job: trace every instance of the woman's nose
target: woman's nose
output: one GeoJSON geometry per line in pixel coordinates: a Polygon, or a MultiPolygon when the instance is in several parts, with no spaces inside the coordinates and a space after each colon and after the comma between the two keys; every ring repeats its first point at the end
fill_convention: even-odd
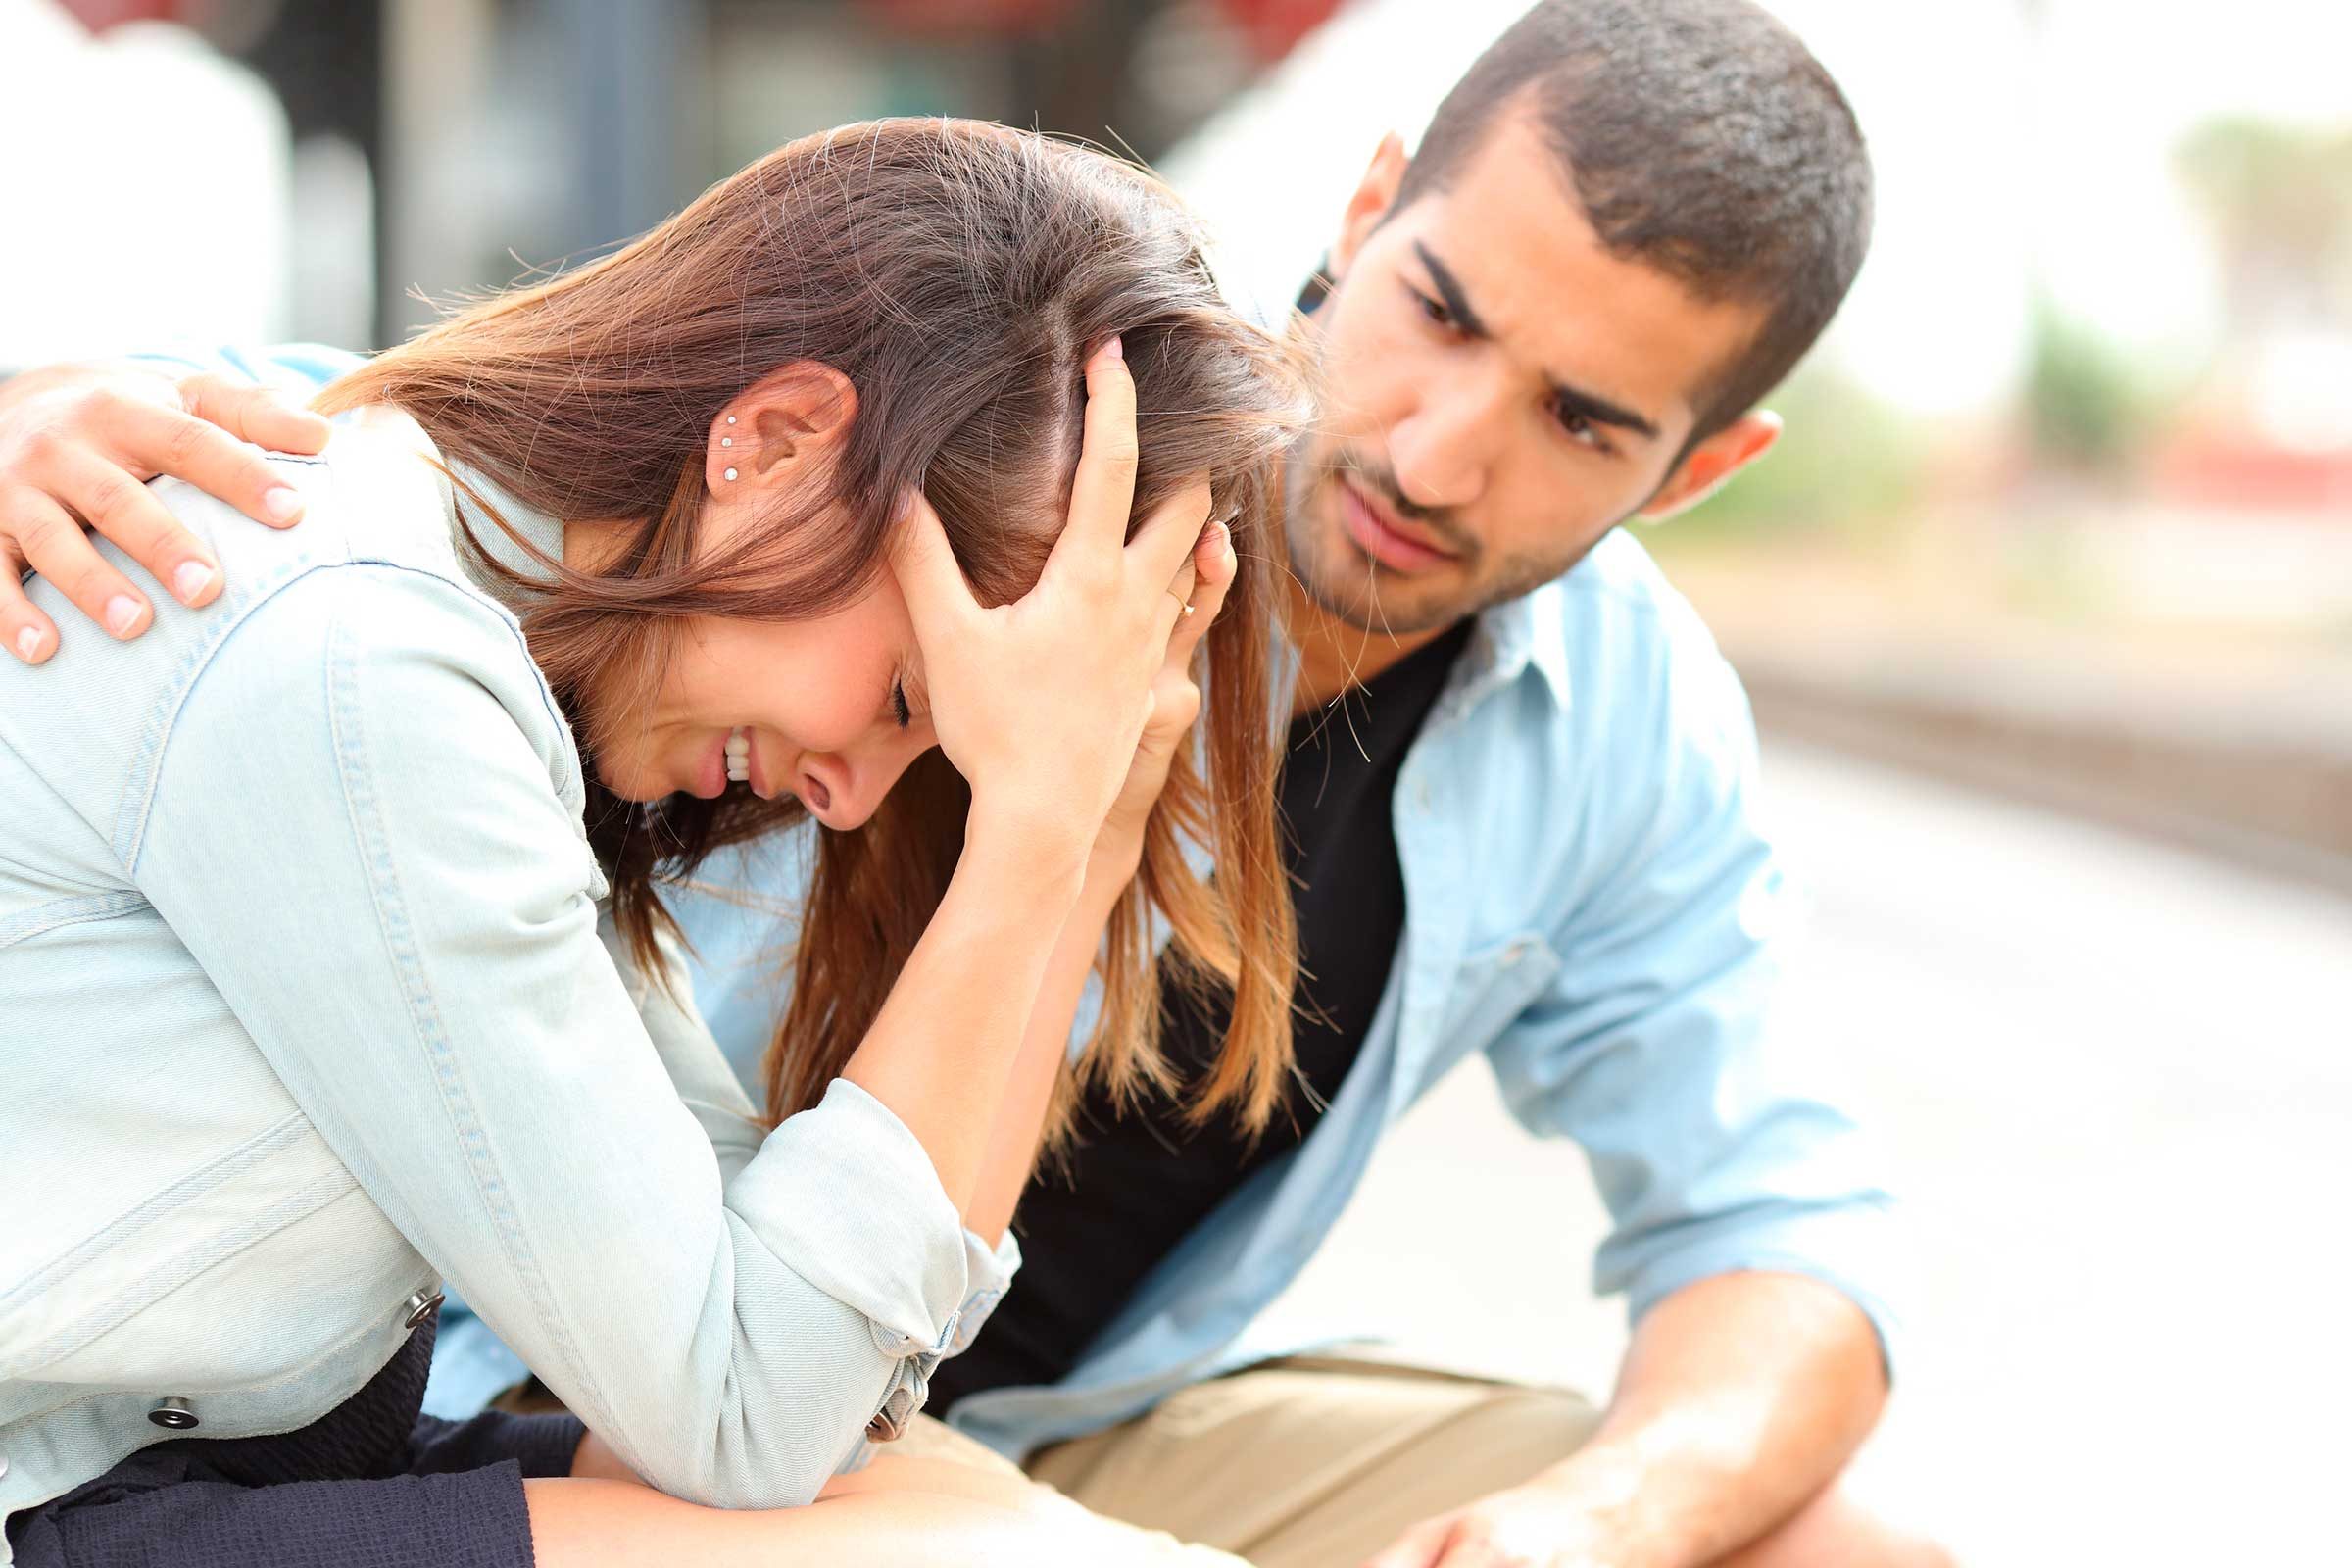
{"type": "Polygon", "coordinates": [[[890,736],[873,745],[841,753],[805,757],[801,765],[806,781],[815,784],[829,799],[821,806],[805,788],[804,797],[829,825],[844,831],[860,826],[869,819],[914,760],[935,744],[927,724],[917,724],[905,731],[893,730],[890,736]]]}

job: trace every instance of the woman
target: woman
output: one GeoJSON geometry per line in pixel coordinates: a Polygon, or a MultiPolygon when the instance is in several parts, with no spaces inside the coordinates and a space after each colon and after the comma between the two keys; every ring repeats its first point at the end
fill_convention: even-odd
{"type": "MultiPolygon", "coordinates": [[[[310,514],[292,534],[254,531],[179,487],[165,494],[221,554],[229,593],[129,644],[78,647],[0,687],[0,795],[13,803],[0,901],[11,1216],[0,1245],[0,1505],[20,1560],[561,1562],[853,1547],[919,1561],[934,1530],[1033,1526],[990,1501],[866,1491],[788,1509],[919,1407],[927,1370],[978,1325],[1014,1262],[1001,1237],[1035,1146],[1082,980],[1104,950],[1107,1030],[1155,1014],[1144,920],[1164,917],[1196,973],[1233,985],[1235,1022],[1206,1100],[1262,1119],[1287,1065],[1288,919],[1272,848],[1266,701],[1271,474],[1300,399],[1269,344],[1221,310],[1190,228],[1163,190],[1106,158],[992,126],[934,121],[858,125],[783,148],[624,251],[561,279],[482,303],[331,387],[320,406],[347,416],[322,459],[281,463],[310,514]],[[835,831],[807,929],[774,1130],[758,1123],[667,972],[659,881],[807,811],[835,831]],[[451,1279],[577,1416],[412,1428],[440,1278],[451,1279]],[[1175,751],[1199,700],[1186,671],[1203,638],[1212,663],[1202,780],[1175,751]],[[1213,885],[1186,873],[1182,838],[1214,843],[1213,885]]],[[[1159,1071],[1147,1039],[1094,1064],[1123,1082],[1159,1071]]]]}

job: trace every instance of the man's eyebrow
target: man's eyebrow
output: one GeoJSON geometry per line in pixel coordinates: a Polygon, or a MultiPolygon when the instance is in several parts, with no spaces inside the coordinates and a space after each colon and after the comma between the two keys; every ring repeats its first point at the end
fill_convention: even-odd
{"type": "Polygon", "coordinates": [[[1446,310],[1460,329],[1469,334],[1482,337],[1490,335],[1485,323],[1468,301],[1458,279],[1420,240],[1414,240],[1412,249],[1428,271],[1446,310]]]}
{"type": "Polygon", "coordinates": [[[1563,413],[1581,416],[1591,422],[1609,425],[1629,430],[1646,439],[1656,439],[1658,427],[1648,418],[1582,390],[1551,379],[1550,385],[1555,406],[1563,413]]]}
{"type": "MultiPolygon", "coordinates": [[[[1583,416],[1592,422],[1626,429],[1654,441],[1659,429],[1652,420],[1597,395],[1547,376],[1554,400],[1563,411],[1583,416]]],[[[1458,278],[1419,240],[1412,241],[1412,249],[1428,272],[1441,299],[1458,329],[1472,336],[1490,337],[1488,328],[1469,302],[1458,278]]]]}

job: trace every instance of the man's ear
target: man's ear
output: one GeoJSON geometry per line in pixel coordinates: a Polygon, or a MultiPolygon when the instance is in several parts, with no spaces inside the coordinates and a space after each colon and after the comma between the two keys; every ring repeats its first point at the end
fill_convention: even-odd
{"type": "Polygon", "coordinates": [[[1695,447],[1647,503],[1635,514],[1640,522],[1660,524],[1710,497],[1741,469],[1767,452],[1779,439],[1784,425],[1778,414],[1759,409],[1741,416],[1695,447]]]}
{"type": "Polygon", "coordinates": [[[1396,200],[1408,161],[1400,136],[1392,131],[1383,136],[1362,178],[1345,207],[1340,233],[1330,251],[1331,275],[1335,282],[1346,276],[1365,240],[1388,214],[1396,200]]]}
{"type": "Polygon", "coordinates": [[[804,483],[817,466],[829,460],[850,431],[858,405],[855,388],[843,371],[820,362],[800,360],[770,372],[725,405],[713,418],[707,439],[706,481],[712,494],[722,498],[749,490],[804,483]]]}

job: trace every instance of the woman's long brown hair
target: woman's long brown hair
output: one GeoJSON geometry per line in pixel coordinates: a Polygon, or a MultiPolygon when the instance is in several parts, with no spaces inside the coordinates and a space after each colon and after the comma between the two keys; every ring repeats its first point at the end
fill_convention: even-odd
{"type": "MultiPolygon", "coordinates": [[[[1169,933],[1168,971],[1182,985],[1227,989],[1232,1020],[1217,1061],[1184,1099],[1197,1120],[1226,1108],[1254,1133],[1280,1102],[1290,1070],[1295,927],[1275,821],[1272,636],[1283,546],[1278,514],[1281,453],[1308,415],[1299,375],[1278,343],[1222,306],[1191,220],[1156,180],[1099,152],[977,122],[895,120],[855,125],[797,141],[741,172],[628,247],[556,279],[482,300],[327,389],[323,411],[386,400],[416,417],[454,468],[475,470],[531,508],[562,519],[645,519],[618,564],[591,575],[544,559],[531,582],[513,574],[531,649],[591,752],[646,710],[685,616],[810,617],[851,602],[874,583],[905,496],[922,490],[980,598],[1005,603],[1033,586],[1063,519],[1082,428],[1084,356],[1117,332],[1136,384],[1141,457],[1133,516],[1139,520],[1200,471],[1234,533],[1240,572],[1204,644],[1202,745],[1179,761],[1149,826],[1141,874],[1114,915],[1100,964],[1103,1007],[1080,1073],[1125,1102],[1144,1086],[1177,1088],[1160,1054],[1155,920],[1169,933]],[[773,368],[805,360],[836,368],[858,391],[858,412],[828,481],[710,559],[698,561],[705,443],[716,411],[773,368]],[[1214,877],[1204,881],[1186,863],[1186,842],[1211,849],[1214,877]]],[[[940,902],[961,848],[969,793],[936,750],[915,762],[862,829],[824,833],[793,944],[792,998],[765,1066],[771,1115],[812,1106],[860,1041],[940,902]]],[[[591,766],[589,833],[612,882],[615,918],[640,961],[656,973],[658,933],[674,928],[657,891],[715,850],[803,820],[797,801],[760,802],[744,791],[635,807],[600,788],[591,766]]],[[[465,510],[507,524],[475,495],[465,510]]]]}

